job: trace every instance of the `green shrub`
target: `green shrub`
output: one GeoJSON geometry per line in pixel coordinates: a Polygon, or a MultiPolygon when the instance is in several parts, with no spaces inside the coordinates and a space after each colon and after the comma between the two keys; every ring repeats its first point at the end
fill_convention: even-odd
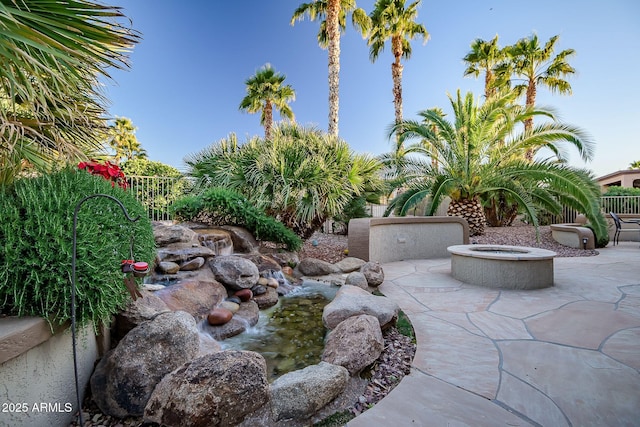
{"type": "Polygon", "coordinates": [[[91,320],[96,328],[121,309],[130,297],[123,283],[123,275],[120,268],[121,260],[130,258],[131,235],[135,237],[133,252],[137,261],[152,262],[154,255],[153,231],[145,210],[130,194],[100,177],[93,176],[84,171],[69,168],[59,172],[34,178],[22,178],[0,191],[0,211],[4,215],[0,225],[0,284],[0,301],[3,313],[21,316],[43,316],[53,325],[64,323],[71,318],[71,277],[73,222],[74,209],[79,201],[86,196],[100,193],[115,197],[122,202],[131,217],[141,216],[137,222],[128,222],[119,206],[112,200],[102,197],[88,199],[80,208],[77,221],[76,293],[76,316],[79,325],[87,325],[91,320]]]}
{"type": "Polygon", "coordinates": [[[339,215],[353,197],[379,188],[381,163],[369,156],[354,153],[345,141],[315,129],[292,124],[283,124],[274,128],[270,139],[254,138],[239,146],[235,137],[223,140],[187,158],[188,174],[205,185],[215,185],[236,191],[244,195],[255,206],[280,221],[304,239],[309,237],[322,226],[326,219],[339,215]]]}
{"type": "Polygon", "coordinates": [[[608,231],[607,233],[600,236],[597,235],[594,229],[594,227],[589,224],[586,224],[586,227],[590,229],[593,233],[595,237],[595,247],[598,248],[603,248],[607,246],[609,242],[610,241],[608,231]]]}
{"type": "Polygon", "coordinates": [[[632,188],[616,186],[611,186],[607,188],[607,191],[602,196],[640,196],[640,188],[632,188]]]}
{"type": "Polygon", "coordinates": [[[333,232],[337,234],[348,234],[348,225],[350,220],[356,218],[363,218],[370,217],[366,208],[367,201],[366,196],[362,195],[353,197],[349,203],[344,208],[341,213],[333,217],[334,222],[333,225],[333,232]]]}
{"type": "Polygon", "coordinates": [[[289,250],[295,251],[301,249],[302,241],[296,234],[281,223],[265,214],[254,206],[245,198],[236,192],[220,188],[211,188],[197,196],[188,196],[178,200],[172,207],[172,211],[178,220],[200,220],[212,225],[236,225],[244,227],[252,233],[256,239],[285,244],[289,250]]]}

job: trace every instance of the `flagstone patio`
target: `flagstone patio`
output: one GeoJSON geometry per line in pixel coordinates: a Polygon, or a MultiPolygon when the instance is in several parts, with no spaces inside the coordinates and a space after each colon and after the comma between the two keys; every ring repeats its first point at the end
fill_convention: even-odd
{"type": "Polygon", "coordinates": [[[459,282],[451,277],[449,259],[403,261],[384,264],[386,280],[379,288],[386,296],[397,302],[413,323],[417,340],[417,350],[411,373],[385,398],[374,407],[348,423],[348,427],[389,426],[528,426],[640,426],[640,250],[636,241],[600,249],[597,257],[559,258],[554,259],[554,287],[536,290],[508,290],[490,289],[459,282]]]}

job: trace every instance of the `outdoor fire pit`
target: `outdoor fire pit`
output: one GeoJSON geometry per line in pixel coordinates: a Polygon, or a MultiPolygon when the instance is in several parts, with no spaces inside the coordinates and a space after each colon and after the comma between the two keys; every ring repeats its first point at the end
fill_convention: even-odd
{"type": "Polygon", "coordinates": [[[537,248],[499,245],[456,245],[446,248],[451,254],[451,270],[453,278],[467,283],[491,288],[514,289],[538,289],[553,286],[554,275],[553,262],[556,253],[551,251],[537,248]]]}

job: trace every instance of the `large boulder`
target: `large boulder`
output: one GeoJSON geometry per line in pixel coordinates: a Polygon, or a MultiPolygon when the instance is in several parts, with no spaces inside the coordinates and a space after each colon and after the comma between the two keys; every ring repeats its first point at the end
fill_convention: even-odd
{"type": "Polygon", "coordinates": [[[209,266],[215,277],[219,281],[224,284],[227,288],[235,291],[243,289],[251,289],[257,282],[259,278],[259,272],[257,266],[249,260],[236,256],[225,256],[213,258],[209,262],[209,266]]]}
{"type": "Polygon", "coordinates": [[[120,311],[115,317],[114,339],[118,340],[125,336],[131,330],[144,322],[151,320],[160,314],[172,311],[155,293],[144,290],[140,290],[143,297],[135,300],[130,300],[122,311],[120,311]]]}
{"type": "Polygon", "coordinates": [[[382,268],[379,263],[371,262],[367,262],[361,267],[360,272],[364,274],[368,282],[369,286],[376,287],[383,283],[384,279],[384,273],[382,268]]]}
{"type": "Polygon", "coordinates": [[[340,269],[333,264],[319,259],[311,258],[305,258],[297,265],[297,269],[302,275],[307,276],[322,276],[340,272],[340,269]]]}
{"type": "Polygon", "coordinates": [[[349,377],[347,369],[343,367],[324,362],[309,366],[303,369],[288,373],[276,379],[271,386],[272,410],[276,421],[286,419],[307,419],[335,398],[345,390],[349,377]]]}
{"type": "Polygon", "coordinates": [[[281,271],[281,266],[272,258],[268,256],[255,252],[248,254],[237,254],[236,256],[246,259],[250,261],[256,265],[261,275],[264,271],[281,271]]]}
{"type": "Polygon", "coordinates": [[[248,230],[242,227],[234,226],[230,226],[226,225],[221,227],[223,229],[229,232],[233,245],[235,252],[242,253],[250,253],[259,250],[260,244],[248,230]]]}
{"type": "Polygon", "coordinates": [[[156,245],[160,247],[175,243],[190,243],[198,241],[196,232],[187,227],[176,224],[155,224],[153,228],[153,232],[156,245]]]}
{"type": "Polygon", "coordinates": [[[174,285],[168,286],[161,290],[156,291],[155,295],[165,303],[170,310],[177,311],[184,311],[189,313],[197,319],[205,317],[214,306],[227,297],[227,290],[219,283],[214,281],[184,280],[174,285]]]}
{"type": "Polygon", "coordinates": [[[223,351],[206,355],[186,363],[166,376],[157,386],[148,402],[144,412],[144,422],[156,422],[161,425],[180,427],[234,426],[243,420],[245,416],[258,409],[269,401],[269,386],[266,376],[266,364],[264,358],[257,353],[246,351],[223,351]]]}
{"type": "Polygon", "coordinates": [[[200,349],[200,343],[195,320],[190,314],[183,312],[162,313],[150,321],[144,323],[130,331],[120,342],[117,347],[102,358],[96,368],[90,382],[93,399],[103,413],[120,418],[131,416],[141,416],[148,401],[155,387],[165,375],[195,357],[200,349]]]}
{"type": "Polygon", "coordinates": [[[399,307],[395,302],[383,296],[376,296],[371,294],[367,291],[355,286],[345,285],[340,288],[335,297],[330,303],[325,306],[323,313],[323,323],[329,329],[333,329],[341,322],[349,317],[364,314],[368,314],[377,318],[380,324],[383,329],[394,322],[397,318],[399,307]]]}
{"type": "Polygon", "coordinates": [[[360,270],[366,262],[359,258],[351,257],[347,257],[334,264],[341,272],[346,273],[354,272],[360,270]]]}
{"type": "Polygon", "coordinates": [[[367,314],[350,317],[339,323],[335,329],[330,332],[326,340],[325,347],[322,357],[323,361],[336,365],[344,366],[351,375],[355,375],[378,359],[384,347],[384,341],[379,323],[376,317],[367,314]]]}

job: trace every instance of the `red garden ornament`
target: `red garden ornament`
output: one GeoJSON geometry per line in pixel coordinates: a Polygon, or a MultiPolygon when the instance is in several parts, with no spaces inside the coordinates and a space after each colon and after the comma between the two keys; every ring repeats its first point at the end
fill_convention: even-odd
{"type": "Polygon", "coordinates": [[[112,188],[116,184],[125,190],[129,187],[125,176],[119,166],[108,161],[101,163],[94,160],[84,162],[80,162],[78,165],[79,169],[84,170],[94,175],[101,176],[112,183],[112,188]]]}

